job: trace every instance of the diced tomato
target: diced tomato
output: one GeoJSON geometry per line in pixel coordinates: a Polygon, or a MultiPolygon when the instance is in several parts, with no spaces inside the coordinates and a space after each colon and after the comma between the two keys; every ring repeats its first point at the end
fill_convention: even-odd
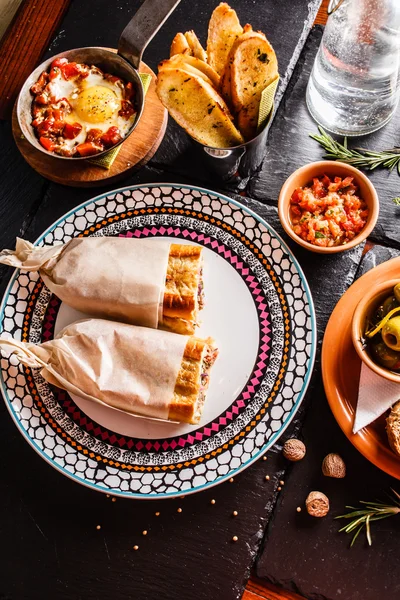
{"type": "Polygon", "coordinates": [[[133,106],[130,101],[125,100],[121,100],[121,108],[118,113],[120,116],[126,119],[130,119],[128,118],[133,114],[134,114],[135,110],[133,106]]]}
{"type": "Polygon", "coordinates": [[[51,64],[51,68],[55,68],[56,67],[60,68],[63,65],[69,62],[67,58],[57,58],[59,59],[55,59],[51,64]]]}
{"type": "Polygon", "coordinates": [[[353,179],[354,178],[349,176],[345,178],[344,178],[341,183],[341,188],[344,188],[349,186],[352,185],[353,179]]]}
{"type": "Polygon", "coordinates": [[[84,142],[86,143],[79,144],[76,148],[76,152],[81,156],[89,156],[94,155],[102,151],[103,151],[104,148],[92,142],[84,142]]]}
{"type": "Polygon", "coordinates": [[[39,136],[58,135],[62,133],[64,126],[64,121],[56,121],[52,119],[46,119],[40,123],[37,127],[37,131],[39,136]]]}
{"type": "Polygon", "coordinates": [[[80,123],[76,122],[72,124],[66,123],[63,130],[63,137],[66,139],[73,139],[80,133],[82,129],[82,125],[80,123]]]}
{"type": "Polygon", "coordinates": [[[31,111],[33,119],[41,116],[43,110],[42,107],[37,104],[36,101],[33,101],[31,111]]]}
{"type": "Polygon", "coordinates": [[[78,63],[74,62],[69,63],[67,62],[61,66],[61,70],[65,79],[70,79],[79,75],[82,77],[86,77],[89,72],[86,66],[82,65],[78,63]]]}
{"type": "Polygon", "coordinates": [[[37,95],[42,93],[49,79],[49,74],[48,76],[47,72],[42,72],[37,82],[31,86],[30,90],[32,94],[37,95]]]}
{"type": "Polygon", "coordinates": [[[122,137],[118,128],[118,127],[113,126],[108,129],[106,133],[102,135],[101,140],[101,141],[106,147],[110,147],[116,144],[122,140],[122,137]]]}
{"type": "Polygon", "coordinates": [[[51,139],[47,137],[43,137],[43,136],[39,138],[40,145],[41,144],[47,151],[52,152],[53,152],[56,147],[56,146],[55,142],[51,139]]]}
{"type": "Polygon", "coordinates": [[[86,142],[93,142],[99,144],[100,142],[100,138],[101,138],[103,134],[102,130],[94,128],[88,131],[86,137],[86,142]]]}
{"type": "Polygon", "coordinates": [[[50,99],[47,93],[46,92],[40,93],[42,94],[37,95],[35,100],[37,104],[42,105],[46,105],[48,104],[50,99]]]}
{"type": "Polygon", "coordinates": [[[293,193],[291,198],[291,202],[295,204],[299,203],[302,198],[303,194],[303,192],[302,188],[297,188],[293,193]]]}
{"type": "Polygon", "coordinates": [[[61,69],[58,67],[53,67],[50,69],[49,76],[50,81],[52,81],[58,77],[61,73],[61,69]]]}
{"type": "Polygon", "coordinates": [[[331,184],[331,181],[327,175],[324,175],[322,179],[322,183],[324,187],[328,189],[330,184],[331,184]]]}
{"type": "Polygon", "coordinates": [[[312,188],[313,192],[317,198],[321,198],[325,196],[326,195],[326,191],[321,180],[317,178],[313,178],[313,184],[312,188]]]}
{"type": "Polygon", "coordinates": [[[130,101],[132,102],[135,96],[135,90],[133,85],[132,82],[128,82],[124,87],[125,87],[125,99],[130,101]]]}
{"type": "Polygon", "coordinates": [[[302,214],[302,211],[298,206],[294,205],[291,209],[293,214],[299,216],[303,215],[302,214]]]}

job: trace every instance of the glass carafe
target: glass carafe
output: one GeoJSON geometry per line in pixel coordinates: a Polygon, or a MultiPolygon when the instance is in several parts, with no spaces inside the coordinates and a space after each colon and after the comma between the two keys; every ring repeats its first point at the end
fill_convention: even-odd
{"type": "Polygon", "coordinates": [[[373,132],[386,124],[393,115],[399,100],[400,82],[400,0],[332,0],[328,10],[330,14],[308,84],[306,99],[308,108],[313,117],[318,123],[331,132],[348,136],[362,135],[373,132]]]}

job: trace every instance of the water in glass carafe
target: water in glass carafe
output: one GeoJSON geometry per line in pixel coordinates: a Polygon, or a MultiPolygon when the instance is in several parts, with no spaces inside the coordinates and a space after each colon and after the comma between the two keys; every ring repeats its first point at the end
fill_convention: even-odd
{"type": "Polygon", "coordinates": [[[317,122],[331,132],[348,136],[362,135],[373,132],[387,123],[393,115],[399,99],[400,85],[400,0],[331,0],[330,7],[332,11],[327,23],[309,81],[306,98],[310,113],[317,122]]]}

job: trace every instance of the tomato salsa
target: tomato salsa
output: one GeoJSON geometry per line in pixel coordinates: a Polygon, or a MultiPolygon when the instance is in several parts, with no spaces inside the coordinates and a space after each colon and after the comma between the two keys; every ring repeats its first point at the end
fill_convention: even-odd
{"type": "Polygon", "coordinates": [[[358,189],[353,177],[339,177],[329,178],[326,174],[321,177],[315,177],[312,182],[306,186],[297,188],[293,193],[290,202],[290,213],[291,221],[294,232],[307,242],[317,246],[326,247],[344,245],[354,238],[365,226],[368,218],[369,210],[366,203],[358,194],[358,189]]]}

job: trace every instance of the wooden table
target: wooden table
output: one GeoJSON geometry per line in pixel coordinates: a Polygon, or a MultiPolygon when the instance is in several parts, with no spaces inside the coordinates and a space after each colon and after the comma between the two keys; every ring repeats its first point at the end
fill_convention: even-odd
{"type": "MultiPolygon", "coordinates": [[[[23,80],[37,62],[55,34],[55,38],[47,54],[51,55],[71,45],[85,45],[79,37],[64,41],[65,27],[68,33],[80,18],[75,9],[79,0],[67,11],[69,0],[25,0],[0,47],[0,59],[5,66],[0,84],[0,117],[9,117],[12,102],[23,80]]],[[[7,156],[3,164],[4,185],[0,202],[0,214],[3,226],[0,236],[2,246],[11,246],[16,233],[33,239],[56,218],[71,206],[71,191],[56,185],[50,185],[26,167],[16,152],[11,137],[8,123],[3,122],[1,131],[3,147],[7,156]]],[[[268,467],[271,474],[271,487],[263,491],[258,481],[266,470],[262,465],[256,465],[240,476],[235,499],[244,501],[248,489],[252,490],[252,499],[257,498],[253,515],[250,511],[242,523],[249,536],[248,552],[239,551],[238,555],[230,557],[230,577],[235,580],[235,598],[240,595],[259,546],[262,534],[276,502],[278,481],[284,472],[279,450],[270,453],[268,467]]],[[[27,461],[38,473],[39,483],[58,486],[49,490],[42,502],[47,505],[49,495],[57,499],[64,511],[69,506],[64,494],[70,494],[74,510],[79,511],[80,503],[86,519],[94,512],[102,515],[104,510],[97,498],[88,497],[85,490],[78,490],[70,482],[59,481],[59,476],[50,474],[48,467],[39,463],[13,429],[13,425],[7,422],[4,438],[19,460],[27,461]]],[[[177,156],[184,156],[187,147],[178,129],[171,123],[164,144],[149,165],[136,177],[131,178],[132,183],[161,180],[164,167],[167,163],[170,180],[179,182],[189,175],[192,182],[207,181],[208,174],[196,163],[195,172],[189,162],[177,160],[177,156]],[[174,151],[178,146],[180,155],[175,156],[174,151]]],[[[262,172],[249,186],[242,200],[279,228],[279,224],[272,199],[276,198],[276,190],[282,182],[282,178],[269,173],[266,179],[272,187],[266,191],[262,172]]],[[[55,540],[69,533],[42,531],[37,515],[41,517],[49,527],[64,523],[58,516],[56,506],[50,518],[41,509],[35,495],[24,489],[20,511],[28,526],[27,545],[33,549],[29,525],[48,540],[54,534],[55,540]]],[[[243,595],[244,600],[300,600],[301,596],[269,584],[252,574],[243,595]]],[[[113,23],[114,13],[110,7],[109,20],[104,25],[96,21],[95,9],[82,5],[83,17],[89,24],[92,19],[101,30],[101,43],[88,25],[92,43],[110,44],[118,37],[119,28],[123,20],[119,17],[118,26],[113,23]]],[[[149,49],[149,56],[155,60],[161,59],[157,40],[170,39],[177,26],[171,19],[149,49]]],[[[82,591],[85,598],[105,598],[99,572],[82,591]]],[[[36,589],[34,576],[31,587],[22,582],[21,587],[7,588],[8,594],[12,588],[16,594],[11,598],[40,598],[40,589],[36,589]]],[[[337,263],[342,270],[354,276],[361,257],[361,248],[337,263]]],[[[19,479],[14,471],[8,468],[4,471],[5,489],[11,498],[14,488],[21,488],[19,479]]],[[[227,574],[212,571],[212,561],[207,558],[204,565],[208,569],[207,576],[226,586],[227,574]]],[[[61,587],[57,599],[77,598],[73,582],[69,581],[70,590],[62,588],[63,578],[56,579],[61,587]]],[[[318,265],[301,255],[300,260],[308,278],[312,280],[314,271],[318,274],[318,265]]],[[[249,21],[256,18],[262,7],[251,8],[252,2],[231,2],[241,12],[245,5],[249,11],[249,21]]],[[[203,585],[189,596],[186,588],[184,597],[213,598],[207,591],[207,582],[204,578],[203,585]]],[[[176,16],[179,27],[198,27],[192,20],[183,18],[184,0],[176,16]]],[[[113,517],[115,527],[122,526],[130,513],[125,503],[121,503],[121,514],[113,517]]],[[[199,523],[201,502],[191,498],[187,505],[191,511],[197,510],[198,521],[190,521],[192,527],[199,523]]],[[[321,24],[325,23],[328,0],[324,0],[314,22],[321,24]]],[[[73,193],[73,206],[93,195],[81,190],[73,193]]],[[[62,570],[63,560],[72,560],[70,555],[59,558],[60,550],[54,541],[56,566],[62,570]]],[[[165,595],[169,579],[166,571],[161,586],[166,598],[182,597],[180,589],[176,589],[176,595],[165,595]]],[[[285,70],[289,67],[290,59],[289,50],[282,50],[278,55],[285,70]]],[[[195,577],[198,583],[201,579],[196,574],[183,572],[179,581],[183,587],[188,578],[195,577]]],[[[77,568],[77,579],[82,578],[91,561],[86,558],[81,569],[77,568]]],[[[219,494],[217,504],[224,502],[228,492],[218,488],[215,492],[215,498],[219,494]]],[[[117,565],[110,561],[110,579],[120,576],[117,565]]],[[[3,268],[0,272],[0,286],[2,290],[8,277],[3,268]]],[[[298,430],[304,418],[301,410],[292,431],[298,430]]],[[[44,566],[49,558],[47,545],[43,550],[44,566]]],[[[139,509],[149,519],[153,509],[139,509]]],[[[289,9],[284,17],[282,12],[280,23],[292,16],[289,9]]],[[[123,2],[117,6],[132,15],[132,6],[128,12],[123,2]]],[[[198,19],[204,30],[205,17],[201,13],[198,19]]],[[[229,584],[220,597],[225,600],[229,584]]],[[[342,294],[346,287],[339,287],[336,294],[342,294]]],[[[39,573],[39,580],[42,585],[46,578],[39,573]]],[[[31,485],[37,485],[35,478],[30,476],[31,485]]],[[[176,529],[176,536],[183,535],[183,530],[176,529]]],[[[100,7],[106,13],[105,2],[100,7]]],[[[207,540],[198,533],[205,545],[207,540]]],[[[216,3],[207,3],[207,9],[216,3]]],[[[277,37],[277,46],[283,42],[277,37]]],[[[39,538],[38,547],[44,542],[39,538]]],[[[295,3],[298,9],[301,0],[295,3]]],[[[7,532],[7,523],[2,528],[7,532]]],[[[172,570],[170,576],[172,581],[174,577],[172,570]]],[[[391,229],[386,221],[387,231],[391,229]]],[[[296,41],[291,51],[295,51],[296,41]]],[[[163,554],[161,560],[167,560],[163,554]]]]}

